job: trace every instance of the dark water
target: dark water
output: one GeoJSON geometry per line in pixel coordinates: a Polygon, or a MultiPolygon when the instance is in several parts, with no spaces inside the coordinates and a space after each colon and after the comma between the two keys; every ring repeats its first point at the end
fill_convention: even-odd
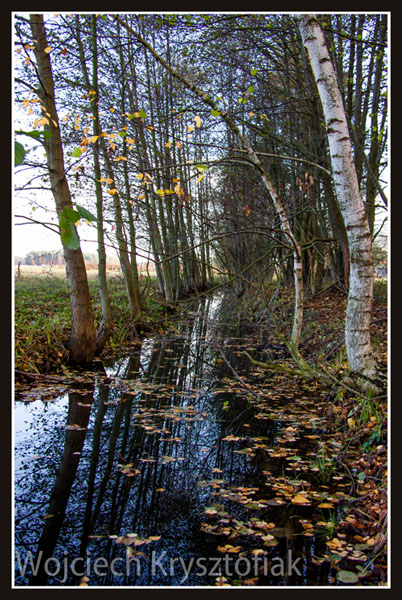
{"type": "MultiPolygon", "coordinates": [[[[298,415],[282,411],[283,398],[272,397],[272,413],[262,412],[252,384],[269,385],[269,374],[253,373],[240,350],[251,347],[253,340],[238,324],[230,297],[220,295],[202,300],[191,315],[180,322],[176,333],[147,339],[128,356],[103,362],[103,372],[84,374],[56,396],[47,388],[37,388],[15,402],[15,586],[76,586],[83,582],[91,586],[203,586],[251,584],[269,586],[329,585],[334,574],[330,563],[315,564],[314,557],[325,551],[325,543],[316,533],[307,535],[302,521],[311,517],[312,506],[300,506],[280,500],[277,477],[286,485],[308,486],[295,464],[286,460],[286,449],[276,454],[271,451],[286,428],[296,424],[298,433],[293,439],[287,430],[286,448],[305,447],[307,456],[313,442],[303,434],[314,436],[323,429],[320,420],[308,422],[298,415]],[[243,387],[223,361],[218,344],[238,373],[249,381],[251,393],[243,387]]],[[[323,518],[333,518],[339,505],[323,518]]]]}

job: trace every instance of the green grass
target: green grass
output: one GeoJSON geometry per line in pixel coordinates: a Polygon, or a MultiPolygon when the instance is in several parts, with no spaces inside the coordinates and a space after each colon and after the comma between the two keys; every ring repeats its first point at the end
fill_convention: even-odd
{"type": "Polygon", "coordinates": [[[385,302],[387,299],[387,279],[383,278],[375,278],[374,280],[373,295],[376,300],[383,301],[385,302]]]}
{"type": "MultiPolygon", "coordinates": [[[[65,278],[24,277],[15,280],[14,327],[15,359],[15,368],[18,370],[38,373],[58,370],[67,363],[68,357],[65,346],[69,336],[71,315],[68,284],[65,278]]],[[[119,278],[111,278],[108,282],[109,291],[111,298],[113,317],[113,332],[108,344],[112,347],[132,341],[134,331],[126,297],[124,282],[119,278]]],[[[154,279],[144,303],[144,324],[142,332],[159,330],[168,326],[166,314],[159,302],[154,279]]],[[[96,279],[88,279],[96,327],[101,319],[100,299],[96,279]]]]}

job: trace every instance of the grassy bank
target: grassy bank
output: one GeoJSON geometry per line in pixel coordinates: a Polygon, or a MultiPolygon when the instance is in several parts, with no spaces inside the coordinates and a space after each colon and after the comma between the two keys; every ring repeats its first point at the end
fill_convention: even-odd
{"type": "MultiPolygon", "coordinates": [[[[15,280],[14,338],[15,346],[15,370],[38,373],[54,372],[60,370],[67,363],[68,355],[65,345],[69,335],[71,317],[68,284],[65,277],[23,276],[15,280]]],[[[109,290],[111,298],[114,324],[112,335],[108,344],[108,348],[129,343],[136,339],[136,333],[132,324],[126,298],[125,286],[122,278],[115,275],[109,278],[109,290]]],[[[159,301],[155,280],[151,279],[144,294],[144,323],[140,334],[164,330],[169,326],[168,319],[171,313],[167,312],[159,301]]],[[[100,322],[101,314],[100,300],[96,278],[90,276],[88,279],[96,325],[100,322]]],[[[144,277],[141,289],[144,290],[146,280],[144,277]]]]}

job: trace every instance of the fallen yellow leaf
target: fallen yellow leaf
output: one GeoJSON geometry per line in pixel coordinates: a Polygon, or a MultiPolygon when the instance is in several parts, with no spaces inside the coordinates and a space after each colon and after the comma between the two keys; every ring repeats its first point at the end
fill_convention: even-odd
{"type": "Polygon", "coordinates": [[[300,494],[292,498],[291,502],[295,504],[310,504],[310,500],[305,496],[300,494]]]}

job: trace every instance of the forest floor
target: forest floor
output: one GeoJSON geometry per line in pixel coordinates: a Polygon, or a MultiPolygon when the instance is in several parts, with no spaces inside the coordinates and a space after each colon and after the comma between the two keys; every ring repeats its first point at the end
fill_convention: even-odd
{"type": "MultiPolygon", "coordinates": [[[[347,299],[345,294],[333,288],[327,292],[305,299],[304,332],[301,344],[301,353],[306,360],[331,376],[332,386],[318,380],[315,384],[317,391],[317,406],[302,408],[313,419],[324,414],[326,431],[321,448],[322,453],[317,459],[316,468],[323,483],[335,475],[348,479],[351,484],[347,494],[353,497],[349,504],[347,517],[336,524],[329,537],[328,552],[323,559],[338,565],[347,564],[346,570],[340,566],[344,584],[357,582],[356,571],[353,564],[353,552],[357,556],[361,549],[369,553],[370,561],[359,576],[360,581],[370,573],[370,577],[376,577],[380,585],[386,585],[387,571],[388,485],[388,399],[386,386],[388,367],[387,318],[386,284],[380,281],[376,283],[372,322],[372,342],[377,359],[381,391],[363,393],[355,392],[342,382],[349,372],[344,341],[344,322],[347,299]]],[[[311,391],[311,385],[300,377],[293,378],[279,370],[276,376],[276,386],[282,396],[296,396],[300,390],[311,391]]],[[[280,335],[290,331],[291,304],[289,299],[283,304],[282,317],[275,319],[280,335]]],[[[268,322],[265,332],[262,325],[261,336],[267,348],[275,346],[275,336],[268,322]]],[[[327,507],[334,507],[332,496],[327,507]]],[[[308,534],[311,523],[305,522],[308,534]]],[[[291,358],[285,361],[291,367],[291,358]]],[[[275,386],[275,379],[271,379],[271,384],[275,386]]],[[[276,341],[280,345],[280,336],[276,341]]],[[[343,495],[339,492],[338,500],[343,495]]]]}
{"type": "MultiPolygon", "coordinates": [[[[341,569],[344,584],[355,583],[365,577],[375,578],[379,585],[386,585],[388,560],[387,555],[388,505],[388,399],[386,385],[388,365],[387,310],[386,291],[380,289],[374,302],[372,324],[372,339],[384,388],[381,392],[361,394],[341,384],[348,368],[344,344],[344,324],[346,297],[340,290],[331,287],[327,292],[307,298],[305,304],[305,316],[301,352],[304,358],[330,374],[332,383],[314,382],[320,401],[311,410],[312,419],[317,412],[326,416],[325,442],[321,446],[322,456],[317,456],[316,467],[324,485],[327,477],[335,472],[350,481],[346,497],[350,497],[347,516],[335,524],[330,520],[321,524],[325,529],[332,528],[327,542],[328,554],[318,559],[335,564],[358,559],[359,552],[365,552],[371,558],[357,578],[356,569],[341,569]]],[[[65,336],[68,329],[69,311],[68,290],[65,281],[40,279],[30,280],[22,278],[15,287],[15,370],[41,374],[62,373],[66,367],[65,336]]],[[[135,342],[128,313],[122,312],[124,289],[123,281],[116,277],[111,283],[112,303],[119,315],[107,352],[118,352],[122,346],[135,342]]],[[[146,301],[144,333],[161,333],[174,328],[174,315],[159,304],[156,291],[151,288],[146,301]]],[[[263,361],[265,350],[268,360],[276,359],[271,350],[283,347],[281,336],[277,337],[272,326],[273,315],[267,313],[258,325],[263,361]]],[[[286,335],[292,315],[292,297],[284,295],[277,302],[275,309],[276,332],[286,335]]],[[[305,382],[278,371],[270,381],[284,395],[291,397],[294,391],[302,389],[305,382]]],[[[93,281],[94,313],[99,316],[99,302],[93,281]]],[[[243,315],[253,313],[252,304],[249,311],[246,297],[243,302],[243,315]]],[[[342,497],[340,492],[336,498],[330,497],[327,503],[328,509],[342,497]]],[[[292,366],[290,357],[284,360],[282,351],[280,362],[292,366]]],[[[30,381],[19,377],[16,388],[30,381]]],[[[307,520],[303,525],[308,536],[310,524],[307,520]]]]}

